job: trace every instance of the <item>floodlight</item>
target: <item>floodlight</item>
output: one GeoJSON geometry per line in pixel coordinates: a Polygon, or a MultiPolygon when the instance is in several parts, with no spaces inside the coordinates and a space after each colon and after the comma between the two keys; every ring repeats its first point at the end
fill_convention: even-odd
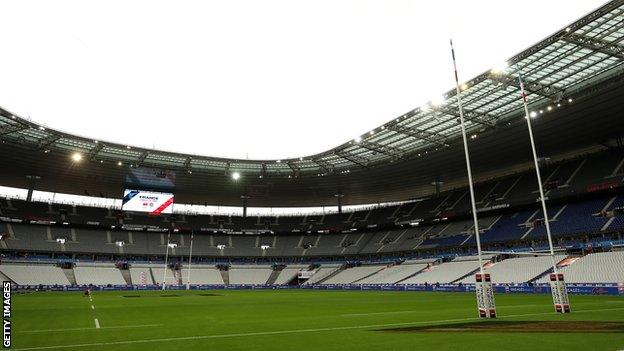
{"type": "Polygon", "coordinates": [[[72,155],[71,157],[74,162],[80,162],[82,159],[82,154],[77,152],[73,154],[72,155]]]}
{"type": "Polygon", "coordinates": [[[531,111],[529,115],[531,118],[535,118],[537,115],[538,114],[534,111],[531,111]]]}
{"type": "Polygon", "coordinates": [[[358,143],[362,141],[362,138],[359,136],[355,138],[354,141],[356,143],[358,143]]]}
{"type": "Polygon", "coordinates": [[[264,244],[266,245],[262,245],[259,247],[263,250],[266,250],[270,248],[270,245],[268,245],[264,244]]]}
{"type": "Polygon", "coordinates": [[[216,246],[218,248],[216,249],[222,250],[226,248],[226,245],[222,244],[220,244],[216,246]]]}
{"type": "Polygon", "coordinates": [[[168,247],[173,249],[177,247],[178,246],[177,243],[170,243],[169,242],[168,247]]]}
{"type": "Polygon", "coordinates": [[[65,244],[66,240],[65,238],[58,238],[57,237],[56,242],[60,244],[65,244]]]}
{"type": "Polygon", "coordinates": [[[115,243],[115,245],[119,247],[123,247],[125,244],[126,243],[122,240],[117,240],[115,243]]]}
{"type": "Polygon", "coordinates": [[[241,176],[239,172],[233,172],[231,176],[233,180],[239,180],[241,176]]]}

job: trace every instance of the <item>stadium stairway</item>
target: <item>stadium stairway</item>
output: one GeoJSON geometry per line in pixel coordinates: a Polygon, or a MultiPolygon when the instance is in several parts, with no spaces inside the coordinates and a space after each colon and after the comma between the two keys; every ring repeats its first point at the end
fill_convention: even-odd
{"type": "Polygon", "coordinates": [[[346,269],[347,269],[347,267],[346,265],[342,265],[342,266],[331,273],[322,279],[321,279],[314,284],[321,284],[326,281],[330,279],[346,269]]]}
{"type": "Polygon", "coordinates": [[[77,285],[75,274],[73,268],[69,268],[65,269],[66,268],[62,269],[64,273],[71,285],[77,285]]]}
{"type": "MultiPolygon", "coordinates": [[[[484,270],[490,267],[493,263],[494,262],[499,262],[504,260],[505,259],[500,256],[496,257],[496,256],[489,259],[484,259],[485,263],[484,261],[483,268],[484,270]]],[[[451,282],[452,283],[456,283],[460,282],[469,277],[473,276],[481,270],[478,266],[476,269],[466,274],[451,282]]]]}
{"type": "Polygon", "coordinates": [[[384,266],[378,270],[370,274],[363,277],[352,282],[351,283],[351,284],[355,284],[361,281],[377,274],[388,268],[389,268],[395,265],[395,263],[393,263],[386,266],[384,266]]]}
{"type": "Polygon", "coordinates": [[[279,276],[283,269],[278,267],[280,266],[276,267],[275,267],[268,279],[267,278],[266,285],[273,285],[279,276]]]}
{"type": "Polygon", "coordinates": [[[229,285],[230,283],[229,275],[229,271],[227,270],[220,269],[220,273],[222,278],[225,285],[229,285]]]}
{"type": "Polygon", "coordinates": [[[403,282],[419,274],[428,270],[435,265],[440,264],[435,262],[430,265],[431,266],[426,266],[420,270],[398,281],[393,284],[398,284],[403,282]]]}
{"type": "Polygon", "coordinates": [[[460,282],[468,277],[474,276],[474,275],[480,271],[479,267],[478,269],[477,267],[476,269],[462,276],[457,279],[453,280],[451,283],[452,284],[460,282]]]}
{"type": "Polygon", "coordinates": [[[15,282],[4,274],[5,273],[0,272],[0,279],[2,279],[2,281],[11,281],[12,283],[16,283],[15,282]]]}
{"type": "Polygon", "coordinates": [[[149,273],[153,282],[156,283],[159,281],[155,279],[154,273],[152,268],[149,268],[149,273]]]}
{"type": "MultiPolygon", "coordinates": [[[[126,282],[127,285],[132,285],[132,281],[130,271],[129,269],[120,269],[120,272],[122,276],[126,282]]],[[[70,281],[71,283],[71,280],[70,281]]]]}
{"type": "MultiPolygon", "coordinates": [[[[558,269],[564,266],[570,265],[571,264],[575,262],[579,257],[576,257],[568,256],[563,259],[558,261],[556,265],[558,269]],[[567,262],[566,264],[562,264],[563,262],[567,262]]],[[[551,266],[550,268],[533,278],[526,283],[530,283],[535,282],[544,277],[552,273],[553,273],[553,269],[551,266]]]]}

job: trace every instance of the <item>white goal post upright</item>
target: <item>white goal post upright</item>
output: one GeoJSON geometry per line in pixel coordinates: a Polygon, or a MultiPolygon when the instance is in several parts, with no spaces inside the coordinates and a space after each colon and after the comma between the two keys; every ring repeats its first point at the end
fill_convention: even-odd
{"type": "Polygon", "coordinates": [[[544,217],[544,223],[548,240],[551,260],[553,272],[550,276],[550,283],[555,311],[559,313],[568,313],[571,311],[567,291],[564,280],[563,274],[558,273],[549,221],[544,190],[543,187],[535,143],[532,129],[531,118],[528,107],[527,95],[524,86],[522,75],[519,71],[518,77],[524,109],[530,140],[535,168],[538,185],[540,200],[544,217]]]}
{"type": "Polygon", "coordinates": [[[192,252],[193,244],[194,231],[191,231],[190,242],[190,247],[188,263],[188,267],[187,282],[186,289],[189,290],[190,290],[191,269],[192,252]]]}
{"type": "Polygon", "coordinates": [[[166,275],[168,267],[167,268],[168,262],[168,253],[169,249],[170,239],[171,230],[169,230],[168,233],[167,237],[166,252],[164,267],[163,278],[162,290],[165,290],[166,288],[166,275]]]}
{"type": "Polygon", "coordinates": [[[484,272],[480,236],[473,182],[471,168],[463,110],[461,98],[461,92],[453,43],[451,38],[450,42],[456,86],[456,93],[459,111],[459,115],[463,141],[468,180],[472,214],[474,223],[474,230],[477,247],[478,255],[479,272],[475,277],[475,287],[478,309],[479,317],[484,318],[496,318],[496,310],[493,290],[490,278],[490,274],[484,272]]]}

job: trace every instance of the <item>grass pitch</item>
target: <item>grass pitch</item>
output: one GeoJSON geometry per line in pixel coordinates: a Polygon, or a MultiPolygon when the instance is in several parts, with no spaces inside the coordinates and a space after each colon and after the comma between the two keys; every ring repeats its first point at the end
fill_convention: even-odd
{"type": "Polygon", "coordinates": [[[508,350],[624,350],[624,298],[601,296],[572,296],[573,314],[559,316],[553,312],[550,295],[500,295],[496,297],[500,318],[492,322],[477,319],[474,293],[458,293],[284,290],[221,290],[203,291],[95,292],[91,301],[80,293],[36,293],[12,296],[13,350],[287,350],[460,350],[464,351],[489,349],[508,350]]]}

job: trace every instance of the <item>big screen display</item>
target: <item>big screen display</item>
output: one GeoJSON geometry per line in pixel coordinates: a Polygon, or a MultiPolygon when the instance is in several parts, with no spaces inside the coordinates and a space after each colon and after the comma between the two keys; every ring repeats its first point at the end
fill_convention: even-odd
{"type": "Polygon", "coordinates": [[[152,215],[171,214],[173,209],[174,197],[173,193],[163,193],[138,190],[125,189],[122,205],[122,210],[127,211],[145,212],[152,215]]]}

